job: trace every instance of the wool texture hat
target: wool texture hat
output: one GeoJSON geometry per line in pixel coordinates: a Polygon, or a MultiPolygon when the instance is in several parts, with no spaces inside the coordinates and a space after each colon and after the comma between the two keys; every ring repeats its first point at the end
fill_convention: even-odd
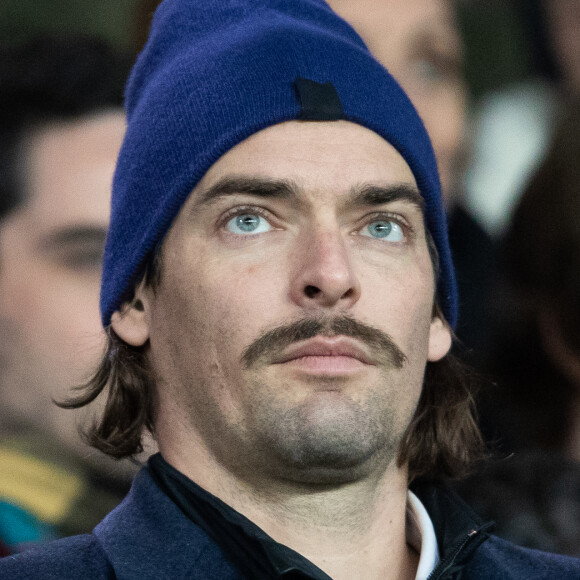
{"type": "Polygon", "coordinates": [[[101,297],[102,322],[108,326],[112,315],[131,296],[148,256],[162,240],[189,194],[214,162],[238,143],[268,126],[291,120],[348,120],[374,131],[397,149],[411,169],[425,202],[425,220],[439,254],[438,301],[448,322],[453,328],[457,319],[457,294],[435,157],[424,126],[408,98],[384,67],[375,60],[355,31],[322,0],[164,0],[155,13],[148,42],[136,62],[126,88],[127,133],[119,156],[113,187],[111,223],[105,252],[101,297]]]}

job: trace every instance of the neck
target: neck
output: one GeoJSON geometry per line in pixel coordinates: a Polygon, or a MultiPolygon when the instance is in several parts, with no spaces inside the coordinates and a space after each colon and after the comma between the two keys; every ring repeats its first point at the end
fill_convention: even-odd
{"type": "Polygon", "coordinates": [[[398,468],[393,462],[378,474],[342,484],[318,485],[299,483],[281,479],[243,479],[205,458],[196,457],[193,461],[189,453],[180,454],[161,448],[166,460],[185,475],[247,517],[277,541],[293,549],[310,560],[335,580],[357,577],[372,579],[411,579],[415,577],[419,556],[406,542],[406,529],[407,473],[405,468],[398,468]]]}

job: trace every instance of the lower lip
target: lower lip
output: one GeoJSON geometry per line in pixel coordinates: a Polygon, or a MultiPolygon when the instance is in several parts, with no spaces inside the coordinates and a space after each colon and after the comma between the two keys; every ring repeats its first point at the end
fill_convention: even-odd
{"type": "Polygon", "coordinates": [[[313,374],[336,376],[352,374],[370,366],[357,359],[349,356],[304,356],[294,359],[292,359],[282,364],[313,374]]]}

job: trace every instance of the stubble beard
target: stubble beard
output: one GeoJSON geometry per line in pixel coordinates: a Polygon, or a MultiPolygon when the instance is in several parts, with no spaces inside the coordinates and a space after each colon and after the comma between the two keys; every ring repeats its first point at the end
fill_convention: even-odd
{"type": "Polygon", "coordinates": [[[259,434],[254,448],[265,458],[264,469],[271,471],[273,475],[308,484],[326,484],[349,483],[374,472],[381,473],[395,461],[403,434],[414,409],[407,409],[403,402],[395,400],[397,390],[388,384],[392,379],[386,371],[377,385],[369,386],[364,400],[355,400],[338,387],[332,390],[332,381],[328,381],[328,390],[318,390],[295,405],[281,401],[268,386],[258,381],[253,382],[252,388],[260,395],[253,412],[253,432],[259,434]]]}
{"type": "Polygon", "coordinates": [[[249,381],[253,401],[246,432],[254,433],[254,460],[261,462],[260,454],[265,458],[262,467],[280,476],[299,481],[318,484],[353,481],[374,469],[380,472],[395,460],[403,433],[413,411],[409,398],[404,396],[405,388],[400,383],[406,375],[407,356],[384,331],[345,315],[330,317],[314,317],[290,322],[265,331],[244,350],[241,360],[243,367],[253,376],[249,381]],[[292,395],[297,386],[269,374],[272,360],[290,344],[318,336],[350,336],[365,344],[375,359],[377,374],[357,378],[312,376],[305,380],[311,383],[305,390],[298,388],[302,395],[292,395]]]}

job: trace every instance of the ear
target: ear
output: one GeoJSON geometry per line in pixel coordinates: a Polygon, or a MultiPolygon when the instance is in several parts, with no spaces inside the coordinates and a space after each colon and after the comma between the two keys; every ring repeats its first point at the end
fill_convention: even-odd
{"type": "Polygon", "coordinates": [[[136,290],[134,299],[130,302],[124,303],[121,308],[113,313],[111,320],[111,325],[116,334],[127,343],[133,346],[138,347],[142,346],[148,341],[150,329],[151,294],[141,283],[136,290]]]}
{"type": "Polygon", "coordinates": [[[452,342],[452,335],[451,330],[447,324],[439,317],[435,316],[432,320],[430,327],[428,354],[428,362],[435,362],[441,360],[450,350],[452,342]]]}

